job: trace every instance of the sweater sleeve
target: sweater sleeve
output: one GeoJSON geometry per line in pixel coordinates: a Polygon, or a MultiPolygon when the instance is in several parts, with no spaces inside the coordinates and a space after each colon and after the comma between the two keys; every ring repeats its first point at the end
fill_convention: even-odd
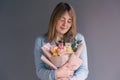
{"type": "Polygon", "coordinates": [[[35,63],[36,71],[37,77],[41,80],[55,80],[56,79],[56,75],[54,74],[56,74],[55,70],[52,70],[46,67],[44,63],[42,62],[40,58],[43,53],[41,49],[42,43],[42,41],[43,37],[40,37],[36,39],[35,44],[34,53],[34,57],[35,61],[34,59],[35,63]]]}
{"type": "Polygon", "coordinates": [[[80,57],[83,61],[83,62],[79,68],[75,71],[74,76],[69,80],[85,80],[87,78],[88,74],[89,70],[88,72],[88,67],[87,54],[87,49],[85,40],[83,35],[79,34],[77,34],[76,39],[78,40],[82,40],[82,42],[84,46],[83,50],[80,56],[80,57]]]}

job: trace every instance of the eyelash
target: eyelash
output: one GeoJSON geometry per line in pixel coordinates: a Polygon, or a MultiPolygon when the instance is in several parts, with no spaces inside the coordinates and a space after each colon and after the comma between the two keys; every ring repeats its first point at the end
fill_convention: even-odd
{"type": "MultiPolygon", "coordinates": [[[[61,19],[59,20],[63,21],[65,20],[61,19]]],[[[68,21],[68,23],[71,23],[71,21],[68,21]]]]}
{"type": "Polygon", "coordinates": [[[68,23],[72,23],[72,21],[68,21],[68,23]]]}

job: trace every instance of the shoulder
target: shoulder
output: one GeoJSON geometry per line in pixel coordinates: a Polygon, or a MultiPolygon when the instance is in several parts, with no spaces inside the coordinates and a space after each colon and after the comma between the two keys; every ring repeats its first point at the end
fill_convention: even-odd
{"type": "Polygon", "coordinates": [[[43,34],[39,35],[36,39],[37,40],[45,40],[47,38],[47,34],[43,34]]]}
{"type": "Polygon", "coordinates": [[[40,43],[44,42],[47,37],[47,35],[45,34],[41,34],[43,35],[38,35],[40,36],[36,37],[35,42],[40,44],[40,43]]]}
{"type": "Polygon", "coordinates": [[[79,33],[77,33],[75,37],[76,40],[84,40],[84,38],[83,34],[79,33]]]}

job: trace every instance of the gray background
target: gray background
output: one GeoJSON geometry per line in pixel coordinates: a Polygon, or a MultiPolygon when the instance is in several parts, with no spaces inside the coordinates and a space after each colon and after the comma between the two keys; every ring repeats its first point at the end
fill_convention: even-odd
{"type": "Polygon", "coordinates": [[[51,13],[56,4],[61,1],[66,1],[69,3],[71,3],[75,10],[77,15],[77,25],[78,31],[82,33],[85,37],[87,45],[88,51],[89,70],[90,70],[89,76],[87,80],[120,80],[120,63],[119,65],[120,57],[120,41],[120,36],[119,38],[120,30],[120,0],[67,0],[16,0],[0,0],[0,80],[38,80],[35,73],[34,58],[34,54],[33,54],[35,38],[41,34],[45,33],[46,32],[48,28],[48,24],[51,13]]]}

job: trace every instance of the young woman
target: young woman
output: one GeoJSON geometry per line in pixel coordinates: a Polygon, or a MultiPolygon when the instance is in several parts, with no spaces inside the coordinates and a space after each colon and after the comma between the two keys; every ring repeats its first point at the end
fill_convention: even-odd
{"type": "Polygon", "coordinates": [[[36,73],[39,79],[42,80],[85,80],[87,78],[88,74],[88,69],[87,52],[86,45],[84,37],[82,34],[76,32],[76,18],[74,10],[71,5],[70,5],[67,3],[60,2],[55,8],[52,13],[50,20],[49,27],[47,34],[39,36],[36,40],[35,42],[35,46],[34,53],[35,59],[36,73]],[[65,66],[63,66],[56,70],[51,70],[51,68],[43,62],[40,59],[41,55],[44,55],[43,50],[42,52],[41,47],[45,44],[49,42],[50,44],[54,44],[55,45],[59,40],[63,39],[64,38],[71,39],[69,40],[70,42],[76,40],[74,39],[78,40],[82,40],[82,44],[84,45],[83,51],[82,51],[80,56],[79,56],[83,61],[83,62],[78,69],[74,71],[70,70],[71,69],[65,66]]]}

